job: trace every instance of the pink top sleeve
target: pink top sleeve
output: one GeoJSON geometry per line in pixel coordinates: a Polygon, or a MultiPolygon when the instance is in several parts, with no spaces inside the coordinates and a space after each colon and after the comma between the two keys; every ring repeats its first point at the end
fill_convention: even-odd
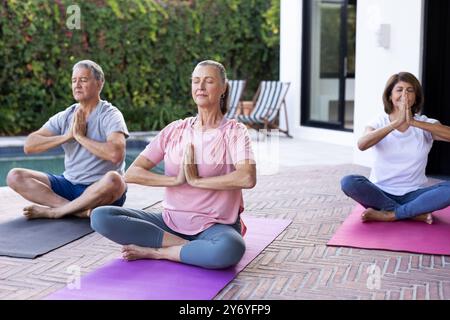
{"type": "Polygon", "coordinates": [[[155,164],[157,164],[163,160],[164,158],[168,139],[172,134],[174,130],[179,122],[179,120],[173,122],[168,125],[161,131],[159,133],[146,147],[141,153],[142,157],[143,156],[155,164]]]}
{"type": "Polygon", "coordinates": [[[236,123],[236,125],[231,128],[227,130],[228,142],[229,153],[228,154],[233,165],[242,161],[246,160],[250,160],[254,163],[254,156],[251,145],[251,140],[247,129],[244,125],[240,123],[236,123]]]}

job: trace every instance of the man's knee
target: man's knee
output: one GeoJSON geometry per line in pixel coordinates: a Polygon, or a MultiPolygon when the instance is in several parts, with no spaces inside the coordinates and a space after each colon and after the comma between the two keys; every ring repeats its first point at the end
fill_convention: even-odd
{"type": "Polygon", "coordinates": [[[120,174],[114,171],[109,171],[109,172],[105,174],[103,178],[100,180],[102,184],[102,189],[103,193],[110,195],[114,195],[114,198],[120,197],[125,191],[126,187],[125,181],[124,180],[120,174]]]}
{"type": "Polygon", "coordinates": [[[125,183],[123,178],[118,172],[114,171],[108,171],[103,178],[108,182],[106,183],[116,186],[121,185],[125,183]]]}
{"type": "Polygon", "coordinates": [[[25,170],[18,168],[14,168],[9,171],[6,180],[8,186],[14,189],[21,185],[25,180],[27,176],[25,170]]]}

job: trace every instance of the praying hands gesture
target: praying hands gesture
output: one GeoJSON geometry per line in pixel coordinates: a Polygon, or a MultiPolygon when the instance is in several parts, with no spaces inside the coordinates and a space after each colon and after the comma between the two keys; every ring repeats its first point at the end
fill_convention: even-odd
{"type": "Polygon", "coordinates": [[[86,118],[84,112],[80,109],[78,109],[75,114],[73,120],[72,128],[73,132],[73,137],[77,140],[81,137],[85,137],[86,135],[87,127],[86,118]]]}
{"type": "Polygon", "coordinates": [[[232,190],[246,188],[253,188],[256,183],[256,167],[253,162],[245,160],[235,164],[235,170],[229,173],[216,176],[202,177],[199,174],[197,165],[195,162],[195,152],[193,144],[187,144],[182,164],[184,168],[184,173],[187,183],[191,186],[197,188],[213,190],[232,190]]]}
{"type": "Polygon", "coordinates": [[[185,151],[184,160],[184,172],[187,183],[193,186],[194,186],[196,181],[200,178],[198,173],[198,169],[196,164],[195,163],[195,154],[194,145],[192,144],[188,144],[185,151]]]}
{"type": "Polygon", "coordinates": [[[403,92],[401,100],[400,109],[400,116],[397,120],[408,124],[408,126],[412,126],[424,130],[429,131],[432,135],[433,139],[436,140],[450,142],[450,127],[443,125],[439,122],[433,123],[429,123],[421,121],[415,120],[411,110],[411,103],[408,99],[408,93],[403,92]]]}
{"type": "Polygon", "coordinates": [[[392,128],[396,129],[400,128],[406,124],[409,126],[414,125],[414,120],[411,109],[411,103],[408,98],[408,93],[404,92],[403,91],[399,106],[399,112],[396,119],[391,124],[392,128]]]}
{"type": "Polygon", "coordinates": [[[401,110],[404,116],[405,121],[409,126],[413,125],[414,120],[411,109],[411,104],[408,99],[408,93],[403,92],[402,96],[401,105],[400,103],[401,110]]]}

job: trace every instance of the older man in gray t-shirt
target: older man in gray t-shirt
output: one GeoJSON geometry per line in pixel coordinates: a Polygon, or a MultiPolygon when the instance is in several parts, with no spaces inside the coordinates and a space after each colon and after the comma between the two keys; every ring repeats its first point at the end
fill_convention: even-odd
{"type": "Polygon", "coordinates": [[[89,60],[79,61],[73,68],[72,79],[72,87],[73,95],[77,103],[51,117],[39,130],[30,134],[25,142],[24,151],[28,153],[38,153],[61,145],[65,153],[65,172],[61,175],[55,175],[26,169],[16,168],[10,171],[7,178],[7,182],[9,186],[28,200],[38,204],[24,208],[24,215],[28,218],[59,218],[71,214],[83,217],[88,217],[92,209],[101,205],[113,205],[122,206],[125,200],[127,186],[122,177],[125,165],[125,140],[129,134],[123,117],[120,111],[108,102],[100,99],[100,95],[104,82],[104,75],[101,67],[94,62],[89,60]]]}

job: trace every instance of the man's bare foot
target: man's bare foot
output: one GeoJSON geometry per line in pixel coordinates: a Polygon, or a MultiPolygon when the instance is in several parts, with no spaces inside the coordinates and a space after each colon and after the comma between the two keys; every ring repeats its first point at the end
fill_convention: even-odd
{"type": "Polygon", "coordinates": [[[368,208],[362,213],[361,218],[363,222],[372,221],[378,221],[391,222],[396,220],[395,215],[393,211],[380,211],[370,208],[368,208]]]}
{"type": "MultiPolygon", "coordinates": [[[[65,215],[64,214],[60,214],[55,208],[46,207],[37,205],[30,205],[32,206],[24,207],[23,212],[24,216],[28,219],[34,219],[41,218],[56,219],[61,218],[65,215]]],[[[72,214],[77,217],[84,218],[89,218],[91,214],[92,210],[93,209],[90,209],[79,212],[72,214]]]]}
{"type": "Polygon", "coordinates": [[[159,253],[159,248],[142,247],[135,245],[126,245],[122,247],[122,255],[125,260],[130,261],[142,259],[161,259],[161,255],[159,253]]]}
{"type": "Polygon", "coordinates": [[[55,213],[53,208],[40,206],[36,205],[30,205],[32,206],[24,207],[23,212],[24,216],[28,219],[46,218],[53,219],[58,218],[57,214],[55,213]]]}
{"type": "Polygon", "coordinates": [[[93,209],[90,209],[86,210],[72,214],[75,216],[81,218],[90,218],[91,213],[93,209]]]}
{"type": "Polygon", "coordinates": [[[413,217],[412,220],[425,222],[426,223],[431,225],[432,223],[433,225],[433,217],[431,213],[427,213],[417,216],[413,217]]]}

